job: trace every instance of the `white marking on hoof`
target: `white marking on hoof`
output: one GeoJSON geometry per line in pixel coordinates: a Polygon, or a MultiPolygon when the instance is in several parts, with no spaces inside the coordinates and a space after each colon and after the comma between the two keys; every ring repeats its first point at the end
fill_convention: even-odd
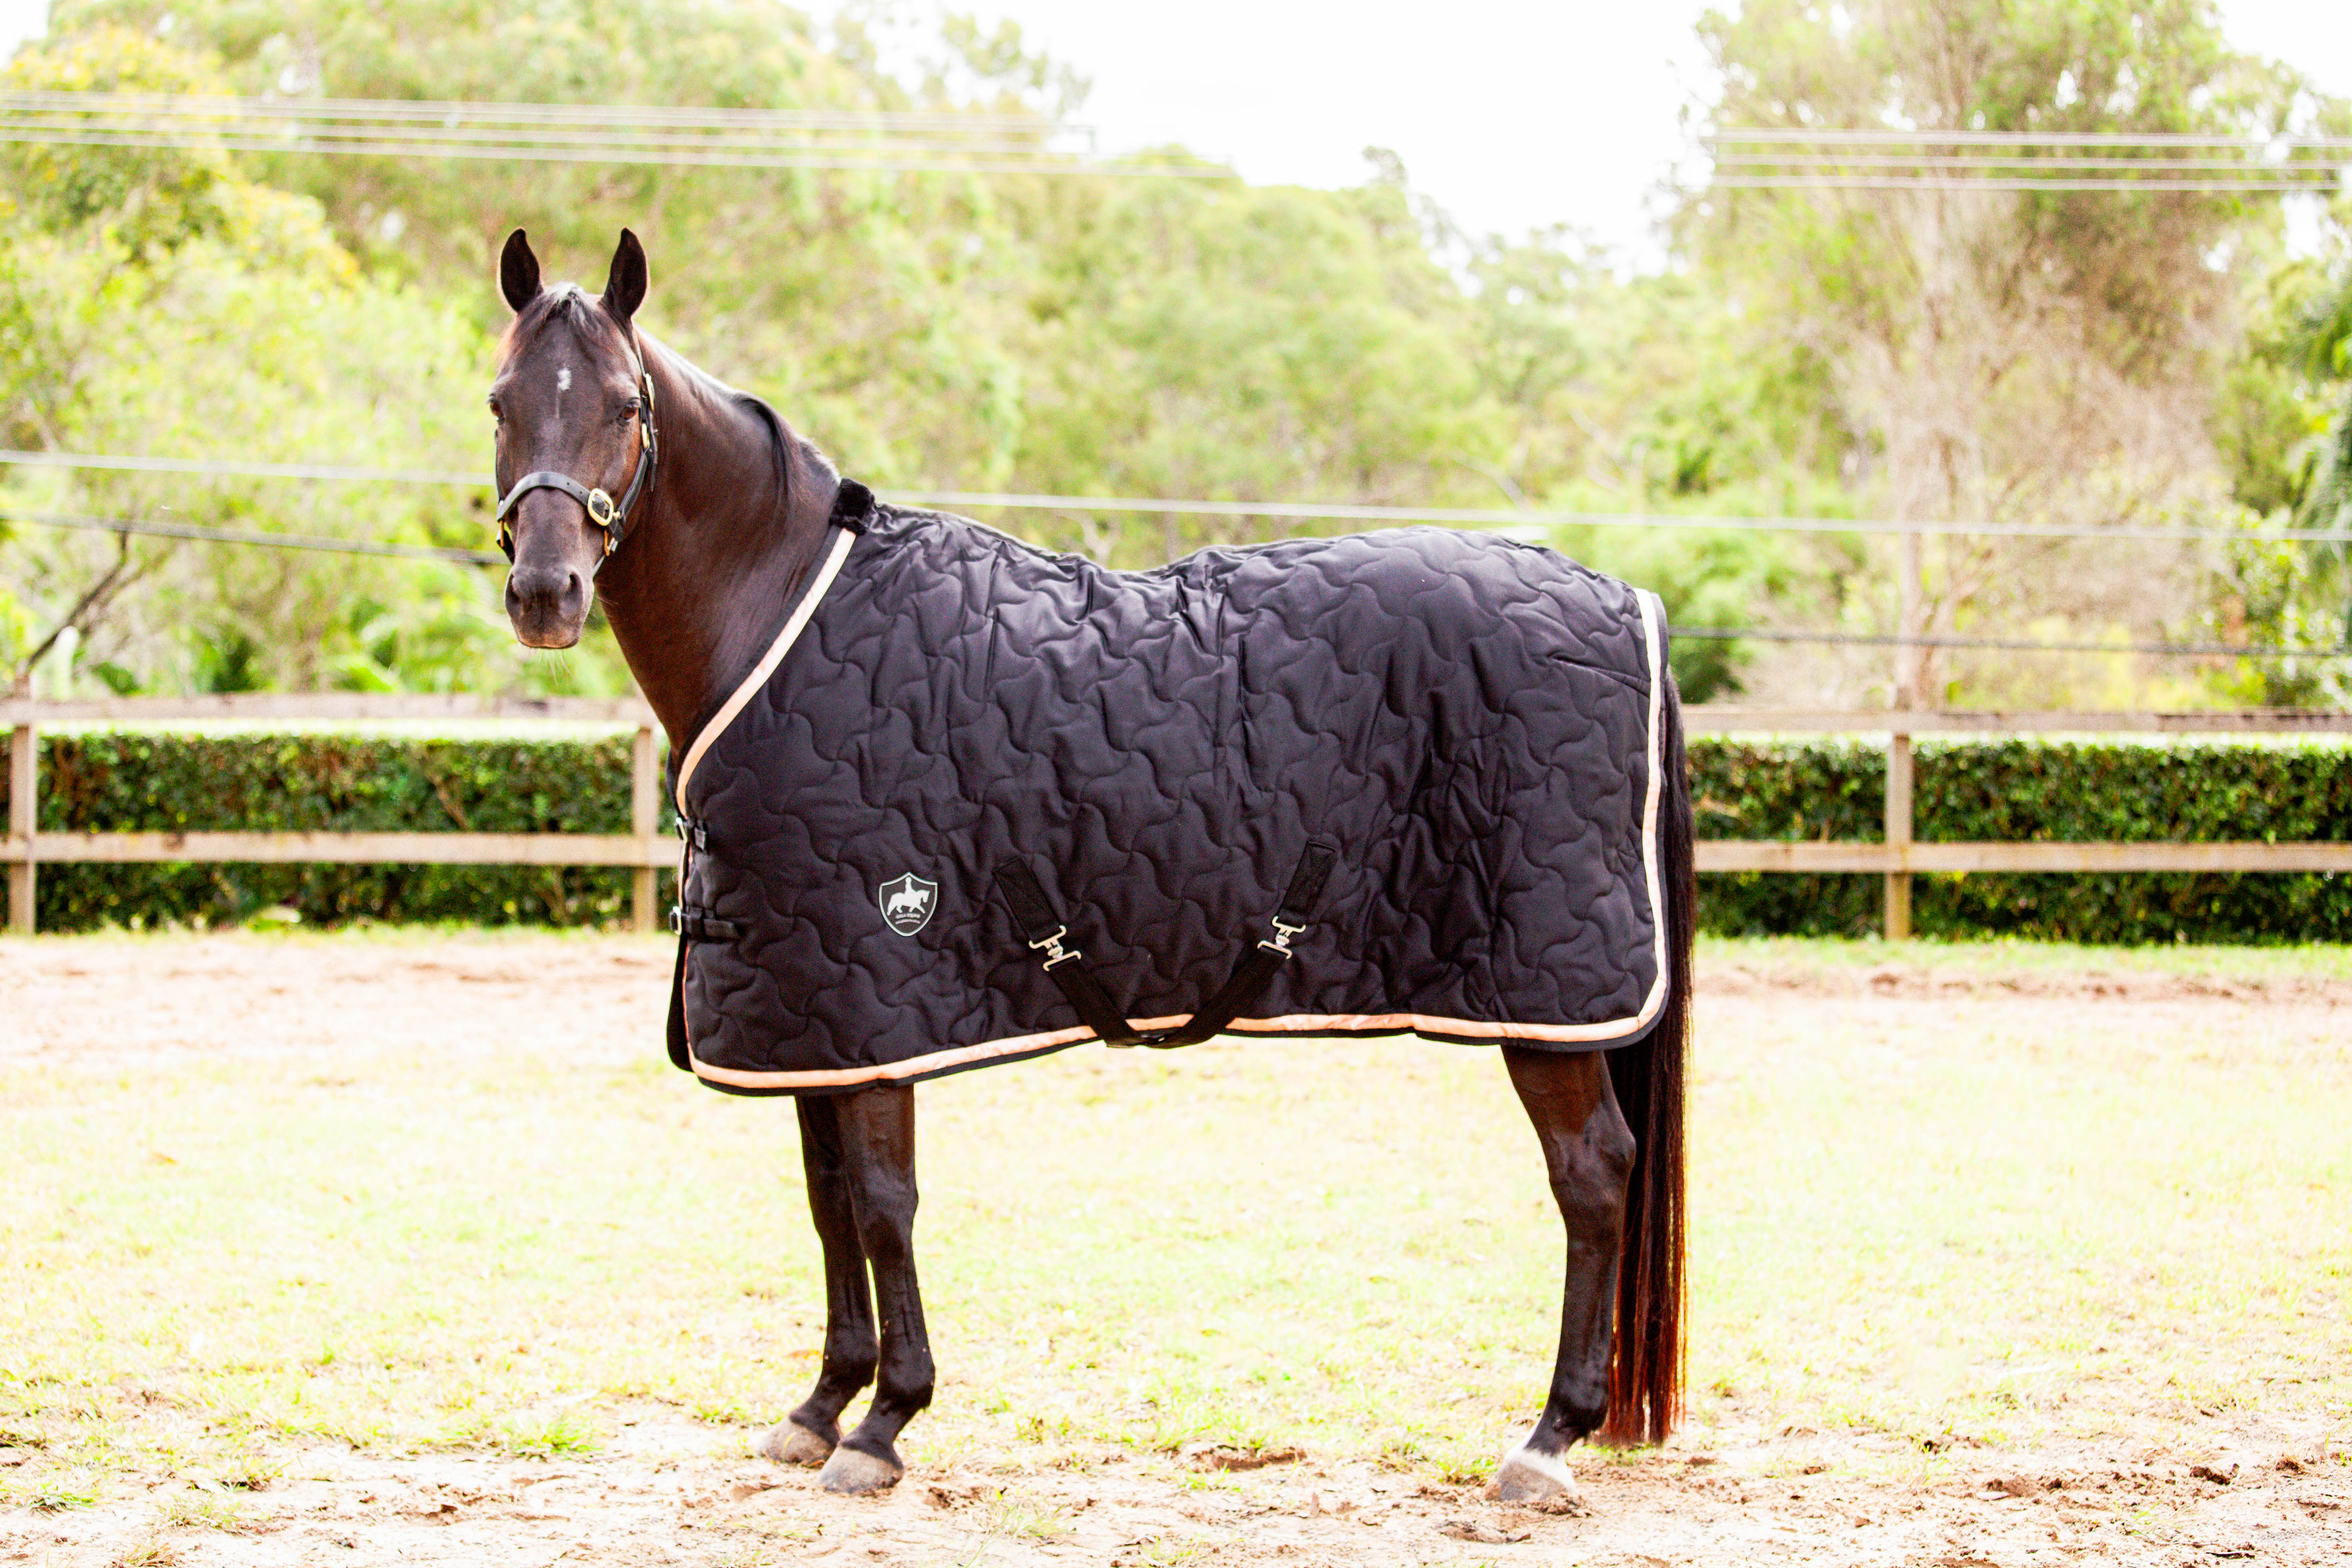
{"type": "Polygon", "coordinates": [[[834,1442],[788,1419],[773,1426],[761,1436],[755,1447],[755,1455],[781,1464],[814,1468],[824,1465],[835,1447],[834,1442]]]}
{"type": "Polygon", "coordinates": [[[1507,1453],[1496,1471],[1489,1493],[1497,1501],[1522,1503],[1574,1500],[1580,1496],[1578,1484],[1561,1458],[1530,1448],[1532,1432],[1507,1453]]]}
{"type": "Polygon", "coordinates": [[[887,1490],[898,1483],[904,1472],[901,1466],[845,1447],[836,1447],[825,1463],[819,1481],[824,1489],[838,1494],[865,1495],[887,1490]]]}

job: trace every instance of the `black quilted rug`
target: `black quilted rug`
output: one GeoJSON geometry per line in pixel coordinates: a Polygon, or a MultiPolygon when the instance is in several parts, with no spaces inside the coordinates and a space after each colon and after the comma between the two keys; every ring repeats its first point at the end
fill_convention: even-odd
{"type": "Polygon", "coordinates": [[[1202,552],[1150,573],[1120,573],[1035,549],[968,520],[879,505],[853,486],[834,544],[767,658],[675,763],[677,796],[699,844],[689,856],[672,1054],[713,1086],[740,1092],[802,1092],[933,1075],[1053,1050],[1093,1037],[1042,958],[1070,950],[1139,1027],[1171,1027],[1192,1015],[1264,939],[1310,843],[1328,847],[1332,868],[1294,950],[1231,1033],[1298,1036],[1396,1034],[1591,1049],[1638,1039],[1656,1016],[1665,989],[1656,868],[1664,616],[1655,599],[1549,552],[1485,534],[1422,528],[1202,552]],[[1025,866],[1067,936],[1034,951],[1003,889],[1007,860],[1025,866]]]}

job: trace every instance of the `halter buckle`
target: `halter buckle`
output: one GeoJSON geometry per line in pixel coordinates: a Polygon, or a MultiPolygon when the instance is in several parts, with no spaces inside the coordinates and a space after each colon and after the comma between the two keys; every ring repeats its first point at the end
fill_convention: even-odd
{"type": "Polygon", "coordinates": [[[586,502],[586,507],[592,521],[597,527],[610,531],[616,510],[616,505],[609,494],[601,489],[591,489],[586,502]]]}

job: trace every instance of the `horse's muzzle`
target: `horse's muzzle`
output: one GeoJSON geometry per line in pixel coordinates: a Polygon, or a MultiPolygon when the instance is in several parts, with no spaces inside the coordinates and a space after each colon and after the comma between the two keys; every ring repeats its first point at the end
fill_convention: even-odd
{"type": "Polygon", "coordinates": [[[570,564],[542,565],[520,563],[509,572],[505,587],[505,605],[517,637],[525,647],[551,649],[569,648],[579,641],[589,608],[591,590],[587,575],[570,564]]]}

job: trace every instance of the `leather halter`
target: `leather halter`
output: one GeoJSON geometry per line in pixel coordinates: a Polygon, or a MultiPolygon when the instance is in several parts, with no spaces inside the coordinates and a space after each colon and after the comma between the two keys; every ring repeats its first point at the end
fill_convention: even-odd
{"type": "Polygon", "coordinates": [[[585,487],[568,476],[552,470],[538,470],[524,475],[499,500],[496,515],[499,545],[511,563],[515,556],[514,541],[507,522],[523,497],[532,489],[553,489],[570,496],[584,506],[590,521],[604,535],[604,557],[608,557],[618,548],[625,535],[629,512],[652,475],[657,461],[657,435],[655,420],[655,391],[641,349],[636,351],[637,380],[643,400],[637,421],[641,440],[640,455],[629,486],[617,502],[601,488],[585,487]]]}

